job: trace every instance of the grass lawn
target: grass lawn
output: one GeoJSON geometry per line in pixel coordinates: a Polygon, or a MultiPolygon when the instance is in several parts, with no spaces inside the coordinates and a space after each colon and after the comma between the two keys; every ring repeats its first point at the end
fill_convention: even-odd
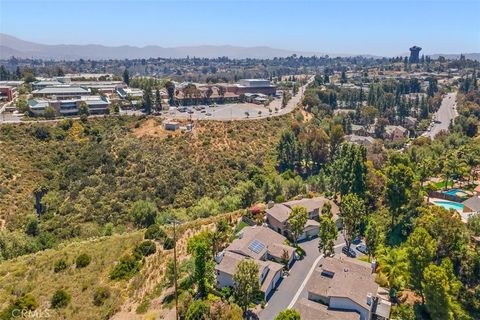
{"type": "Polygon", "coordinates": [[[235,235],[236,234],[242,230],[244,228],[250,225],[247,224],[247,223],[242,220],[241,220],[237,226],[235,231],[235,235]]]}
{"type": "MultiPolygon", "coordinates": [[[[445,187],[445,181],[440,181],[442,182],[434,183],[434,184],[436,188],[440,189],[444,189],[445,187]]],[[[449,179],[448,186],[448,187],[452,187],[454,184],[454,182],[450,180],[449,179]]]]}

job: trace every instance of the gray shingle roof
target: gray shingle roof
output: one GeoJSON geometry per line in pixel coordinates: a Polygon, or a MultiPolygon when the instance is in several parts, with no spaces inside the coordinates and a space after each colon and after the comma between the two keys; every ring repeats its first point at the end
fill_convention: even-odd
{"type": "Polygon", "coordinates": [[[370,264],[357,260],[345,257],[334,257],[332,258],[326,258],[322,263],[320,267],[316,269],[309,281],[308,286],[308,291],[316,295],[327,297],[344,297],[351,300],[368,310],[370,307],[367,303],[367,294],[371,294],[376,297],[379,285],[375,283],[375,277],[371,270],[370,264]],[[322,273],[326,271],[334,274],[333,277],[326,276],[322,273]]]}
{"type": "Polygon", "coordinates": [[[476,196],[474,196],[470,198],[462,203],[463,204],[472,210],[478,212],[480,212],[480,197],[476,196]]]}

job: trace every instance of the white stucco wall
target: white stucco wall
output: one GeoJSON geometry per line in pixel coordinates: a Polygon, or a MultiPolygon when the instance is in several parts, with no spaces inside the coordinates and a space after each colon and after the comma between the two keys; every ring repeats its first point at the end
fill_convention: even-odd
{"type": "Polygon", "coordinates": [[[225,287],[233,287],[234,285],[233,277],[231,275],[217,270],[216,272],[217,286],[220,290],[221,289],[225,287]]]}
{"type": "MultiPolygon", "coordinates": [[[[352,310],[356,311],[360,313],[360,320],[370,320],[370,311],[364,308],[348,298],[342,297],[330,297],[329,307],[332,308],[346,310],[352,310]]],[[[367,297],[364,298],[367,299],[367,297]]]]}

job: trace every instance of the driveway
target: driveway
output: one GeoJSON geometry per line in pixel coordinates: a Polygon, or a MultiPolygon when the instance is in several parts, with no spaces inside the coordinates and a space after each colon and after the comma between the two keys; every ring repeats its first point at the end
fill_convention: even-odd
{"type": "MultiPolygon", "coordinates": [[[[275,318],[278,314],[278,313],[287,308],[291,304],[293,305],[298,298],[306,294],[305,285],[318,262],[321,255],[318,249],[318,237],[309,241],[304,242],[299,245],[306,251],[306,256],[301,260],[297,260],[290,271],[290,275],[282,280],[264,308],[258,315],[260,320],[270,320],[275,318]]],[[[336,253],[341,252],[341,248],[344,244],[344,240],[340,233],[336,243],[336,253]]]]}

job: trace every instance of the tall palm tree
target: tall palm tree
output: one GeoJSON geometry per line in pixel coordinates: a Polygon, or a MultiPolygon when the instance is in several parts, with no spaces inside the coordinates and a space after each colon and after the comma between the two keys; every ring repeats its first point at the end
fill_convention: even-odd
{"type": "Polygon", "coordinates": [[[378,270],[387,277],[388,283],[390,288],[400,289],[407,282],[408,278],[408,262],[406,252],[402,249],[389,249],[391,250],[386,249],[380,250],[384,252],[378,256],[377,260],[379,265],[378,270]]]}

